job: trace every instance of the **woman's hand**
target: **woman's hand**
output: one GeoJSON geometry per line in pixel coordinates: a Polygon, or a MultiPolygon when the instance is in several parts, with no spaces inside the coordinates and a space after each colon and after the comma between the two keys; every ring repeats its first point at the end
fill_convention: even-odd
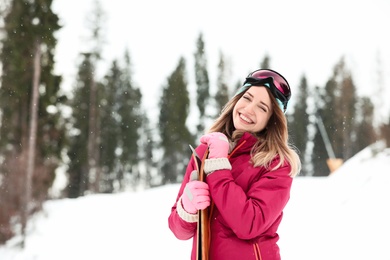
{"type": "Polygon", "coordinates": [[[186,185],[183,193],[181,197],[182,206],[186,212],[192,214],[196,214],[198,210],[202,210],[206,208],[210,205],[210,198],[209,187],[207,183],[197,180],[197,171],[193,171],[191,174],[190,181],[186,185]]]}
{"type": "Polygon", "coordinates": [[[205,135],[200,138],[200,142],[204,143],[204,144],[208,145],[209,149],[209,157],[207,158],[227,158],[229,149],[229,143],[227,137],[222,133],[218,132],[214,132],[205,135]]]}

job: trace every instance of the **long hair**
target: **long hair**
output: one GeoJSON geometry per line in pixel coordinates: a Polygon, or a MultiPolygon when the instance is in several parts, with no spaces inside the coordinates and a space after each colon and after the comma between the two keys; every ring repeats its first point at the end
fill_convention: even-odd
{"type": "MultiPolygon", "coordinates": [[[[288,134],[287,120],[283,112],[278,106],[277,102],[270,91],[269,88],[265,87],[270,97],[273,110],[273,112],[265,128],[258,132],[252,134],[257,137],[257,141],[253,147],[251,153],[251,162],[255,167],[262,166],[268,168],[276,156],[280,158],[279,162],[272,170],[279,168],[287,161],[291,166],[290,176],[294,177],[301,171],[301,163],[298,155],[294,147],[289,143],[288,134]]],[[[243,132],[235,129],[233,122],[233,110],[236,104],[246,91],[245,91],[231,98],[223,108],[219,117],[213,123],[208,132],[222,132],[233,142],[238,140],[242,136],[243,132]]]]}

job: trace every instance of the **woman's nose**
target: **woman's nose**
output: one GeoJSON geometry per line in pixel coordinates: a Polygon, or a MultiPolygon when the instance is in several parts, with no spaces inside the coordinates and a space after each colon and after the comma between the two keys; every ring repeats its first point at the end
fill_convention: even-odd
{"type": "Polygon", "coordinates": [[[248,103],[245,107],[245,111],[249,114],[254,114],[254,103],[252,102],[250,103],[248,103]]]}

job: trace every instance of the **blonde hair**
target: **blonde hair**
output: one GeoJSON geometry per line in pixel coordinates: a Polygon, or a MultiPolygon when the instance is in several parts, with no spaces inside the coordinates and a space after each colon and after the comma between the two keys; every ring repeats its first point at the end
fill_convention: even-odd
{"type": "MultiPolygon", "coordinates": [[[[280,161],[272,170],[274,170],[282,166],[287,161],[291,167],[290,176],[294,177],[301,171],[301,163],[295,148],[289,143],[288,134],[287,120],[281,109],[280,109],[276,100],[271,93],[268,87],[264,87],[266,88],[271,100],[273,112],[266,126],[262,131],[252,134],[257,137],[257,141],[253,147],[251,153],[251,162],[255,167],[262,166],[268,168],[276,156],[279,155],[280,161]]],[[[240,98],[244,95],[245,91],[238,94],[228,101],[222,110],[220,115],[211,126],[208,132],[223,132],[231,141],[236,141],[243,135],[243,131],[237,131],[234,126],[232,116],[234,107],[240,98]]]]}

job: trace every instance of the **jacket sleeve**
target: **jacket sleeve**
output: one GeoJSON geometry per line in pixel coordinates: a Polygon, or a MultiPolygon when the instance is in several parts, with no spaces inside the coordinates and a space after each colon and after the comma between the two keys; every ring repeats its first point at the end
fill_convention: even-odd
{"type": "MultiPolygon", "coordinates": [[[[190,222],[186,221],[181,217],[179,216],[177,203],[181,203],[180,198],[186,185],[189,181],[191,172],[196,169],[194,160],[191,155],[191,158],[188,165],[180,188],[175,203],[171,209],[171,212],[168,219],[168,224],[170,229],[177,238],[181,240],[187,240],[191,238],[195,235],[197,226],[197,222],[190,222]]],[[[206,147],[200,146],[196,148],[197,153],[201,156],[204,152],[206,147]]]]}
{"type": "Polygon", "coordinates": [[[292,183],[292,179],[289,175],[290,165],[285,165],[278,169],[263,173],[261,177],[253,183],[246,194],[240,186],[235,183],[230,170],[218,170],[207,176],[207,182],[209,185],[211,196],[214,202],[225,222],[240,239],[252,239],[260,235],[264,232],[281,216],[282,212],[290,197],[290,190],[292,183]]]}

